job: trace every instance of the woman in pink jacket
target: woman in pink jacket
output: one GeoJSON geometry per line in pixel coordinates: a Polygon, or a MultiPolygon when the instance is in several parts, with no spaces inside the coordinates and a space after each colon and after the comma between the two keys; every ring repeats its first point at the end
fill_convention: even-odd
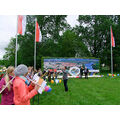
{"type": "Polygon", "coordinates": [[[18,66],[15,70],[15,72],[14,70],[16,76],[14,81],[13,83],[14,97],[14,101],[15,105],[30,105],[30,99],[38,93],[37,90],[38,92],[39,87],[40,86],[31,84],[28,86],[29,83],[26,77],[26,76],[28,73],[28,69],[26,65],[22,64],[18,66]]]}
{"type": "MultiPolygon", "coordinates": [[[[13,86],[11,81],[6,88],[1,94],[2,94],[1,101],[1,105],[13,105],[14,104],[13,99],[14,94],[13,91],[13,86]]],[[[13,78],[14,74],[14,67],[10,66],[9,66],[6,72],[6,73],[5,77],[1,79],[0,84],[0,90],[2,90],[9,81],[13,78]]]]}

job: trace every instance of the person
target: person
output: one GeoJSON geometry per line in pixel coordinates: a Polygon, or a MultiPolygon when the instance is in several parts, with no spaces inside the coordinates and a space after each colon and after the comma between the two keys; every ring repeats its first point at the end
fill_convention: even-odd
{"type": "Polygon", "coordinates": [[[85,78],[88,79],[88,75],[89,71],[87,67],[85,67],[84,74],[85,74],[85,78]]]}
{"type": "Polygon", "coordinates": [[[42,72],[41,69],[38,69],[38,76],[42,76],[42,72]]]}
{"type": "Polygon", "coordinates": [[[48,70],[48,81],[51,82],[51,72],[52,71],[48,70]]]}
{"type": "Polygon", "coordinates": [[[57,69],[54,70],[55,75],[55,79],[57,79],[57,69]]]}
{"type": "Polygon", "coordinates": [[[29,66],[31,67],[28,67],[28,74],[31,79],[32,79],[33,75],[33,67],[29,66]]]}
{"type": "Polygon", "coordinates": [[[1,72],[3,73],[0,73],[0,80],[3,78],[5,73],[1,72]]]}
{"type": "Polygon", "coordinates": [[[68,90],[68,86],[67,84],[68,78],[68,71],[66,66],[65,65],[63,72],[63,83],[64,81],[65,92],[69,91],[68,90]]]}
{"type": "Polygon", "coordinates": [[[0,82],[0,90],[1,90],[6,86],[4,85],[8,84],[9,85],[5,88],[5,90],[0,94],[2,94],[1,101],[1,105],[14,105],[13,96],[14,98],[13,87],[12,81],[10,82],[11,78],[12,79],[13,79],[14,73],[14,67],[13,66],[9,66],[7,70],[6,69],[6,73],[5,77],[2,78],[0,82]],[[10,83],[9,84],[8,83],[9,81],[10,83]]]}
{"type": "Polygon", "coordinates": [[[80,72],[80,78],[82,78],[83,74],[83,70],[84,70],[82,66],[81,65],[80,72]]]}
{"type": "Polygon", "coordinates": [[[40,68],[37,72],[36,71],[33,77],[33,79],[37,77],[37,76],[41,77],[42,76],[42,72],[40,68]]]}
{"type": "Polygon", "coordinates": [[[27,86],[29,86],[33,77],[32,72],[32,67],[28,67],[28,73],[26,77],[29,83],[29,85],[27,86]]]}
{"type": "Polygon", "coordinates": [[[34,75],[37,73],[37,69],[34,69],[34,75]]]}
{"type": "Polygon", "coordinates": [[[51,75],[52,80],[54,80],[54,69],[50,69],[51,75]]]}
{"type": "Polygon", "coordinates": [[[46,80],[46,70],[44,69],[42,74],[44,75],[43,78],[45,82],[46,80]]]}
{"type": "Polygon", "coordinates": [[[52,80],[56,79],[55,78],[55,74],[54,69],[52,75],[52,80]]]}
{"type": "MultiPolygon", "coordinates": [[[[14,82],[13,83],[14,99],[14,104],[17,105],[30,105],[30,99],[36,95],[38,94],[39,85],[35,84],[37,85],[35,85],[31,83],[28,87],[28,82],[25,81],[27,81],[26,76],[28,73],[28,69],[26,65],[22,64],[16,67],[14,72],[16,77],[15,78],[14,82]]],[[[42,80],[41,78],[41,82],[42,84],[42,80]]]]}

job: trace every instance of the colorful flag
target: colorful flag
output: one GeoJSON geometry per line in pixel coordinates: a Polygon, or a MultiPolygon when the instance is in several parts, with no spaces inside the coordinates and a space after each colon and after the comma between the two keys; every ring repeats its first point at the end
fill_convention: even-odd
{"type": "Polygon", "coordinates": [[[36,42],[41,42],[42,38],[42,36],[38,22],[36,20],[36,42]]]}
{"type": "Polygon", "coordinates": [[[23,35],[24,35],[26,26],[26,16],[20,15],[18,15],[18,32],[16,33],[23,35]]]}
{"type": "Polygon", "coordinates": [[[115,41],[112,30],[112,26],[111,29],[111,37],[112,47],[115,47],[115,41]]]}

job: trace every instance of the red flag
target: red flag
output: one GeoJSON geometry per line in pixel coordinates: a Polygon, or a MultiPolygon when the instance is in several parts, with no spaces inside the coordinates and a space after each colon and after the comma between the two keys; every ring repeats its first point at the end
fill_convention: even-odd
{"type": "Polygon", "coordinates": [[[36,20],[36,42],[41,42],[42,38],[42,36],[38,22],[36,20]]]}
{"type": "Polygon", "coordinates": [[[112,47],[115,47],[115,41],[112,30],[112,26],[111,29],[111,37],[112,47]]]}
{"type": "Polygon", "coordinates": [[[23,35],[24,35],[25,31],[26,23],[26,16],[18,15],[18,31],[17,29],[18,32],[16,33],[23,35]]]}

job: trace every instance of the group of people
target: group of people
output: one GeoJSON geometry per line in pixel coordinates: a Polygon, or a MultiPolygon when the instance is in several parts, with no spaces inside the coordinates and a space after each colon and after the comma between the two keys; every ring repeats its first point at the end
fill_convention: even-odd
{"type": "MultiPolygon", "coordinates": [[[[33,82],[32,81],[35,75],[36,76],[43,77],[43,79],[39,79],[42,81],[40,81],[41,85],[44,79],[46,82],[46,76],[48,76],[48,81],[50,82],[52,76],[52,80],[57,79],[57,72],[56,68],[54,71],[49,70],[47,71],[44,70],[42,73],[41,69],[37,70],[34,70],[33,67],[27,67],[26,65],[22,64],[15,68],[12,66],[10,66],[7,68],[5,76],[0,80],[0,94],[2,94],[1,99],[1,105],[30,105],[30,99],[34,97],[34,96],[38,94],[38,90],[40,87],[40,85],[36,84],[33,82]]],[[[62,69],[63,75],[63,80],[65,91],[66,93],[68,90],[68,84],[67,86],[68,78],[68,71],[66,66],[62,69]]],[[[86,78],[88,78],[88,75],[89,71],[85,66],[85,69],[82,68],[84,67],[81,67],[80,70],[80,78],[82,78],[83,74],[83,70],[86,78]]]]}
{"type": "Polygon", "coordinates": [[[58,74],[56,69],[51,70],[53,69],[49,69],[48,72],[47,76],[48,74],[48,80],[50,83],[51,79],[53,79],[51,80],[57,79],[57,74],[58,74]]]}
{"type": "MultiPolygon", "coordinates": [[[[35,84],[30,80],[32,76],[30,69],[26,65],[22,64],[17,67],[15,69],[13,66],[9,66],[6,72],[5,78],[4,76],[0,81],[0,90],[2,95],[1,98],[1,105],[30,105],[30,99],[34,96],[38,94],[38,90],[40,87],[40,85],[36,84],[35,84]],[[31,73],[31,77],[30,75],[31,73]]],[[[40,79],[42,84],[43,80],[43,79],[40,79]]]]}
{"type": "MultiPolygon", "coordinates": [[[[63,75],[63,80],[65,91],[66,93],[68,91],[68,87],[67,83],[68,79],[68,71],[66,66],[62,69],[63,75]]],[[[50,82],[52,77],[52,80],[57,79],[57,74],[58,74],[56,69],[53,70],[48,70],[48,75],[47,73],[48,77],[48,81],[50,82]]]]}
{"type": "MultiPolygon", "coordinates": [[[[0,80],[0,94],[2,94],[1,99],[1,105],[30,105],[30,99],[34,97],[34,96],[38,94],[38,89],[41,87],[33,82],[32,81],[32,80],[36,75],[40,77],[43,75],[43,79],[40,79],[42,85],[43,80],[46,80],[46,77],[44,76],[48,75],[48,81],[52,80],[51,79],[51,74],[55,75],[53,77],[57,78],[57,72],[56,70],[52,73],[51,72],[51,71],[46,72],[44,69],[43,74],[40,68],[37,72],[37,70],[33,70],[33,67],[27,67],[26,65],[22,64],[15,68],[12,66],[10,66],[7,68],[5,76],[0,80]]],[[[66,66],[63,70],[63,79],[65,90],[66,91],[68,91],[67,80],[68,80],[68,76],[66,75],[69,73],[65,70],[67,70],[66,66]]]]}
{"type": "Polygon", "coordinates": [[[80,70],[80,78],[82,78],[84,72],[85,76],[85,78],[88,79],[88,75],[89,71],[87,67],[85,67],[85,70],[81,65],[80,70]]]}

